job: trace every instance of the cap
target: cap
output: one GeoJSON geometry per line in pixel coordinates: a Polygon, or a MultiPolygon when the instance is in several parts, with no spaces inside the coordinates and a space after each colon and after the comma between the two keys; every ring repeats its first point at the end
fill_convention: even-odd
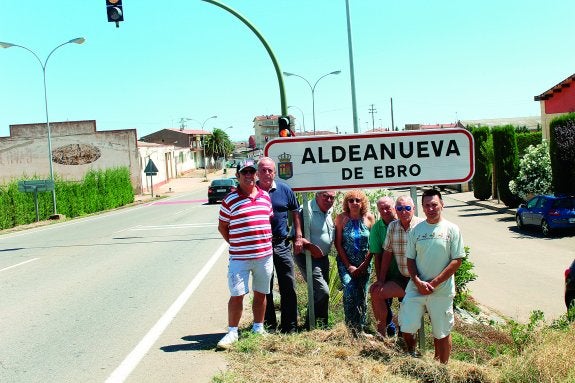
{"type": "Polygon", "coordinates": [[[245,159],[241,161],[240,162],[237,166],[237,172],[241,172],[242,170],[246,168],[250,168],[250,167],[257,170],[257,167],[253,159],[245,159]]]}

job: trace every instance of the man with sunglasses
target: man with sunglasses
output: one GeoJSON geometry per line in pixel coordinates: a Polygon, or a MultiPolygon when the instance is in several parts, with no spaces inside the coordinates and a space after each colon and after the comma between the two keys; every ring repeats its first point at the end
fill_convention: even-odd
{"type": "MultiPolygon", "coordinates": [[[[273,237],[272,241],[273,247],[273,262],[279,285],[281,317],[280,328],[281,333],[292,333],[297,331],[297,318],[298,314],[295,276],[293,255],[288,236],[289,232],[288,219],[290,215],[293,221],[294,232],[293,247],[296,254],[301,252],[303,247],[299,209],[299,204],[294,193],[287,184],[275,179],[276,171],[275,161],[268,157],[264,157],[259,160],[257,172],[258,179],[257,186],[269,193],[272,202],[274,216],[271,221],[273,237]]],[[[273,296],[273,286],[274,282],[272,273],[270,284],[270,291],[267,295],[267,301],[264,322],[265,326],[274,330],[278,327],[273,296]]]]}
{"type": "Polygon", "coordinates": [[[228,303],[228,332],[217,344],[218,348],[227,349],[238,340],[238,326],[242,315],[244,295],[249,292],[249,275],[252,274],[253,298],[252,306],[254,321],[252,332],[259,334],[265,334],[263,324],[266,301],[266,295],[269,291],[269,281],[273,272],[272,249],[272,232],[270,220],[273,216],[272,202],[268,193],[257,187],[255,181],[256,165],[252,158],[239,162],[236,175],[239,181],[238,189],[225,197],[220,208],[218,229],[222,236],[229,244],[229,255],[228,284],[231,296],[228,303]]]}
{"type": "MultiPolygon", "coordinates": [[[[390,223],[387,229],[387,234],[383,246],[383,254],[380,265],[381,287],[378,293],[379,300],[389,299],[394,297],[403,298],[405,294],[405,289],[409,280],[409,272],[407,266],[407,260],[405,253],[409,231],[418,224],[424,220],[414,216],[414,202],[410,196],[400,196],[396,199],[395,206],[395,210],[398,219],[390,223]]],[[[382,316],[381,320],[385,323],[390,321],[387,310],[382,310],[382,316]]],[[[389,313],[391,316],[391,309],[389,313]]]]}
{"type": "MultiPolygon", "coordinates": [[[[308,246],[315,245],[316,251],[310,251],[312,256],[312,270],[314,305],[314,310],[316,322],[320,327],[328,325],[329,289],[329,253],[332,247],[335,235],[335,226],[332,215],[332,208],[335,200],[336,192],[331,190],[317,192],[314,199],[307,202],[308,206],[301,213],[302,233],[304,233],[302,240],[303,244],[303,250],[307,250],[308,246]]],[[[298,266],[304,279],[307,283],[306,264],[306,259],[304,251],[299,253],[294,251],[295,257],[295,262],[298,266]]],[[[309,318],[308,318],[306,327],[309,327],[309,318]]]]}

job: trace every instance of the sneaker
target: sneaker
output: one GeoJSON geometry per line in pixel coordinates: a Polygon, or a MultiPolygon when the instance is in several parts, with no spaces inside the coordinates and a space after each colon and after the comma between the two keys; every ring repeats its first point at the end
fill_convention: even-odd
{"type": "Polygon", "coordinates": [[[412,357],[413,358],[420,358],[422,357],[421,353],[415,350],[411,351],[408,351],[408,355],[412,357]]]}
{"type": "Polygon", "coordinates": [[[229,349],[232,345],[234,343],[238,341],[238,333],[234,331],[229,331],[217,344],[217,348],[222,349],[229,349]]]}
{"type": "Polygon", "coordinates": [[[268,336],[269,334],[263,327],[256,330],[252,328],[252,333],[258,335],[264,336],[268,336]]]}

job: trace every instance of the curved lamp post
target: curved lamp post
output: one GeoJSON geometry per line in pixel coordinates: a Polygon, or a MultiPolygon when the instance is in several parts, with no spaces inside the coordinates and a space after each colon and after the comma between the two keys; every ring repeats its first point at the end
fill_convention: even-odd
{"type": "MultiPolygon", "coordinates": [[[[207,165],[206,160],[205,141],[205,137],[202,144],[203,149],[204,165],[204,176],[206,182],[207,180],[207,165]]],[[[201,130],[203,131],[205,125],[208,120],[217,118],[217,114],[213,116],[209,117],[205,120],[204,121],[201,126],[201,130]]]]}
{"type": "MultiPolygon", "coordinates": [[[[4,42],[0,42],[0,47],[3,48],[18,47],[24,49],[33,54],[38,61],[42,69],[44,90],[45,108],[47,132],[48,148],[49,164],[50,180],[54,182],[52,159],[51,130],[49,121],[48,104],[46,80],[46,66],[51,55],[59,48],[65,45],[73,43],[76,44],[81,44],[85,42],[85,38],[79,37],[63,43],[57,46],[49,53],[44,62],[42,62],[38,55],[30,49],[21,45],[4,42]]],[[[55,186],[52,190],[53,202],[53,212],[55,216],[57,213],[56,197],[55,186]]]]}
{"type": "Polygon", "coordinates": [[[305,135],[306,132],[305,127],[305,119],[304,112],[298,107],[294,105],[290,105],[292,106],[288,106],[288,110],[290,108],[295,108],[299,110],[301,112],[302,116],[302,123],[304,135],[305,135]]]}
{"type": "Polygon", "coordinates": [[[311,84],[308,80],[301,76],[296,74],[287,72],[282,72],[286,76],[295,76],[300,78],[304,80],[309,86],[311,90],[312,96],[312,105],[313,127],[313,134],[315,135],[316,130],[315,121],[315,89],[319,81],[325,77],[331,75],[337,75],[341,73],[341,72],[342,71],[338,70],[326,74],[322,76],[315,82],[313,86],[311,84]]]}

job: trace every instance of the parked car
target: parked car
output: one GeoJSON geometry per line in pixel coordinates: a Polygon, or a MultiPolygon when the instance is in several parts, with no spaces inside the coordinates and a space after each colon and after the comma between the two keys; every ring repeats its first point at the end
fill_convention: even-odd
{"type": "Polygon", "coordinates": [[[230,179],[234,181],[236,185],[236,188],[239,184],[239,179],[238,181],[237,177],[233,176],[234,177],[227,177],[230,179]]]}
{"type": "Polygon", "coordinates": [[[575,196],[553,195],[537,195],[524,204],[521,204],[517,210],[516,217],[517,227],[521,229],[525,226],[530,225],[539,226],[544,236],[549,236],[554,230],[575,228],[575,196]]]}
{"type": "Polygon", "coordinates": [[[225,196],[231,192],[235,191],[237,187],[236,183],[233,179],[227,178],[217,179],[213,180],[208,188],[208,203],[211,204],[217,201],[221,201],[225,196]]]}
{"type": "Polygon", "coordinates": [[[570,267],[565,270],[565,303],[568,310],[571,305],[575,304],[575,259],[570,267]]]}

